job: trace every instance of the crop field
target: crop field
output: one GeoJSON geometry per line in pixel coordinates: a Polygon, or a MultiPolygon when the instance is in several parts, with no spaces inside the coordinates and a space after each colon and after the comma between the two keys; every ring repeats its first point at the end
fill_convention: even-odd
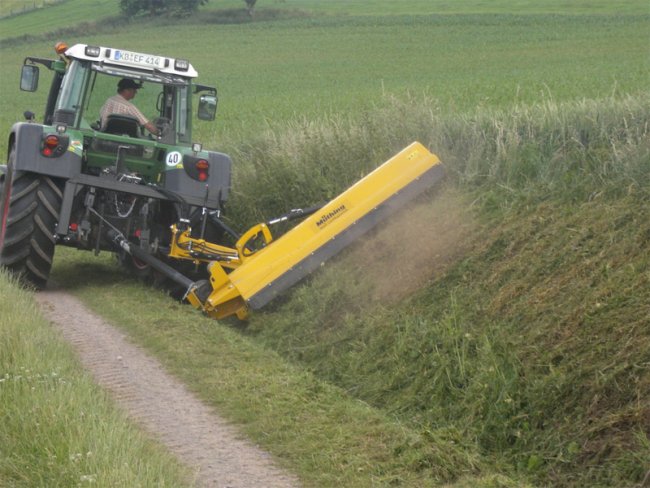
{"type": "Polygon", "coordinates": [[[4,0],[0,5],[0,18],[8,16],[15,16],[38,9],[46,7],[50,7],[65,0],[4,0]]]}
{"type": "MultiPolygon", "coordinates": [[[[118,44],[144,52],[160,52],[191,59],[204,81],[216,84],[220,91],[220,114],[217,126],[199,127],[199,136],[206,145],[246,139],[271,124],[302,116],[313,119],[325,114],[358,114],[380,102],[385,94],[425,96],[435,99],[437,108],[444,111],[465,111],[481,106],[505,106],[547,100],[563,100],[604,97],[619,93],[633,93],[645,89],[650,75],[648,51],[650,14],[626,15],[603,13],[598,15],[514,14],[498,13],[474,15],[469,5],[463,15],[408,14],[373,16],[369,14],[337,16],[333,5],[326,16],[317,15],[272,22],[230,25],[203,23],[197,29],[197,41],[177,42],[187,37],[187,25],[141,26],[120,31],[118,44]],[[159,34],[163,28],[166,34],[162,39],[159,34]]],[[[48,56],[54,40],[0,49],[5,68],[0,76],[0,86],[6,95],[0,103],[3,133],[7,131],[11,121],[20,119],[24,109],[40,107],[46,90],[40,90],[41,98],[19,93],[16,81],[24,54],[48,56]]],[[[115,44],[113,32],[97,35],[74,33],[65,37],[68,43],[81,42],[115,44]]],[[[306,7],[308,2],[286,2],[293,7],[306,7]]],[[[99,11],[107,6],[100,2],[99,11]]],[[[207,13],[201,19],[210,21],[207,13]]]]}
{"type": "MultiPolygon", "coordinates": [[[[25,56],[53,57],[53,42],[97,44],[190,59],[204,83],[218,86],[220,101],[216,124],[195,121],[195,140],[234,156],[234,187],[226,219],[237,229],[332,196],[412,140],[418,139],[440,156],[449,174],[446,185],[421,199],[400,221],[386,226],[250,320],[246,326],[211,322],[173,303],[166,294],[125,278],[108,257],[57,250],[53,276],[160,358],[168,368],[299,474],[308,486],[637,486],[650,475],[650,283],[650,7],[646,1],[476,0],[259,0],[254,22],[244,17],[241,0],[210,1],[197,15],[179,18],[117,20],[116,2],[107,0],[66,0],[55,6],[0,21],[0,133],[6,135],[27,109],[41,116],[50,76],[42,68],[40,89],[35,95],[18,91],[19,69],[25,56]],[[292,420],[305,430],[293,433],[292,420]]],[[[1,137],[0,154],[7,154],[6,137],[1,137]]]]}

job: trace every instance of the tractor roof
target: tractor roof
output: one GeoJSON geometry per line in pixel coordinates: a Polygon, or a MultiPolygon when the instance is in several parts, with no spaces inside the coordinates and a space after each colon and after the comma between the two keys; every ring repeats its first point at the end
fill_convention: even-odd
{"type": "Polygon", "coordinates": [[[176,75],[189,78],[196,78],[198,74],[191,64],[186,60],[142,53],[124,50],[83,44],[76,44],[66,50],[64,55],[70,58],[92,61],[103,64],[136,68],[153,72],[159,72],[176,75]]]}

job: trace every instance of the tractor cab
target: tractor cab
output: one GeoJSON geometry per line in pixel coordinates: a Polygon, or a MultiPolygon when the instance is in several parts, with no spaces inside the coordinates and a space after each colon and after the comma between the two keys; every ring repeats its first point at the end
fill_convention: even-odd
{"type": "Polygon", "coordinates": [[[20,88],[34,92],[38,82],[38,63],[44,64],[55,72],[44,119],[46,124],[56,125],[63,124],[69,129],[78,129],[84,134],[83,145],[86,156],[86,170],[91,173],[98,172],[115,161],[119,151],[123,151],[124,166],[139,175],[153,177],[165,169],[167,155],[171,152],[170,146],[192,147],[192,98],[198,97],[197,117],[201,120],[214,120],[217,106],[217,93],[215,88],[194,83],[197,73],[190,63],[185,60],[104,47],[79,44],[69,47],[59,44],[56,49],[61,59],[57,61],[26,58],[20,88]],[[119,82],[126,79],[138,85],[137,94],[131,101],[156,129],[156,136],[145,130],[141,122],[125,114],[115,113],[101,120],[100,113],[107,100],[116,95],[119,82]]]}

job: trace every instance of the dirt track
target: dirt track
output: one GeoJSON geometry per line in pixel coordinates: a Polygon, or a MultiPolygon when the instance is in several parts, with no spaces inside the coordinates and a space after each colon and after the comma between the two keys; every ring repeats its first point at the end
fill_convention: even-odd
{"type": "Polygon", "coordinates": [[[54,287],[36,294],[36,299],[49,319],[75,348],[85,366],[100,385],[111,393],[117,403],[138,423],[160,441],[183,462],[195,471],[196,486],[221,487],[298,487],[298,480],[276,468],[268,454],[243,439],[237,431],[196,398],[176,379],[165,372],[159,362],[125,340],[125,335],[87,309],[79,300],[54,287]]]}

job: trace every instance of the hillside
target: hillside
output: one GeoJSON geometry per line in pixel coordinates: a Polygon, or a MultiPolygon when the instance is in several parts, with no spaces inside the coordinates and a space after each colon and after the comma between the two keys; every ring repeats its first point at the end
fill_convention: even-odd
{"type": "MultiPolygon", "coordinates": [[[[345,152],[362,140],[383,151],[424,127],[437,127],[427,144],[440,149],[449,173],[448,182],[313,276],[265,312],[256,313],[244,328],[230,322],[255,344],[262,344],[331,386],[398,421],[414,438],[406,469],[437,481],[450,481],[470,472],[488,477],[468,484],[489,486],[497,472],[502,483],[565,486],[623,486],[641,481],[650,462],[648,439],[650,377],[648,373],[649,233],[648,223],[650,162],[647,127],[650,120],[650,102],[646,96],[626,99],[521,108],[520,112],[480,112],[460,122],[457,118],[435,119],[426,105],[399,104],[368,117],[366,127],[335,125],[326,120],[312,126],[300,143],[292,130],[257,141],[244,153],[253,164],[259,154],[275,155],[268,163],[247,174],[246,188],[261,184],[274,188],[288,173],[281,169],[294,154],[307,154],[295,162],[307,178],[319,171],[321,159],[310,159],[307,145],[316,137],[322,153],[345,167],[345,152]],[[388,140],[383,139],[383,119],[405,111],[415,116],[388,140]],[[471,142],[471,155],[457,141],[471,142]],[[442,460],[438,448],[451,456],[442,460]]],[[[148,292],[135,284],[115,288],[109,280],[88,278],[77,291],[96,308],[117,318],[134,336],[166,357],[167,365],[227,411],[245,405],[257,418],[233,411],[254,433],[268,428],[263,405],[245,399],[247,394],[280,399],[290,419],[306,415],[297,405],[323,399],[294,388],[281,394],[270,371],[265,388],[256,382],[240,391],[241,399],[221,380],[214,384],[215,357],[225,358],[228,372],[240,362],[210,340],[209,326],[191,315],[171,322],[162,301],[155,300],[164,309],[143,311],[139,305],[148,292]],[[132,308],[140,308],[137,319],[129,318],[132,308]],[[171,328],[151,328],[161,320],[171,328]]],[[[303,457],[287,445],[296,442],[285,425],[268,440],[288,456],[303,457]]],[[[68,260],[56,279],[79,284],[78,267],[68,260]]],[[[382,463],[376,463],[371,476],[395,474],[382,463]]],[[[351,467],[364,462],[347,442],[351,467]]],[[[345,431],[360,419],[344,418],[345,431]]],[[[256,361],[247,355],[246,362],[257,372],[256,361]]],[[[301,433],[304,442],[322,442],[301,433]]],[[[416,486],[423,481],[417,477],[405,485],[416,486]]],[[[330,432],[332,443],[342,442],[330,432]]]]}
{"type": "MultiPolygon", "coordinates": [[[[155,289],[124,276],[110,259],[61,249],[55,261],[54,279],[122,328],[136,342],[145,346],[205,401],[242,426],[250,437],[280,458],[309,486],[638,486],[650,474],[650,95],[648,91],[650,14],[642,1],[614,7],[610,2],[515,2],[411,2],[355,2],[287,0],[259,5],[261,21],[242,24],[217,23],[221,10],[211,1],[199,17],[171,25],[163,20],[136,19],[131,26],[108,25],[90,37],[72,29],[69,40],[131,46],[144,52],[163,50],[192,59],[206,80],[219,80],[221,102],[219,126],[196,125],[201,142],[231,153],[236,165],[227,222],[239,228],[333,196],[413,140],[420,140],[443,160],[447,180],[245,323],[209,321],[155,289]],[[190,25],[201,32],[203,48],[177,42],[190,25]]],[[[30,17],[0,20],[14,30],[0,50],[4,62],[13,67],[0,74],[2,91],[0,128],[6,133],[27,106],[38,106],[37,96],[29,98],[14,87],[24,55],[49,55],[49,44],[19,37],[30,17]]],[[[115,15],[98,0],[98,18],[115,15]]]]}
{"type": "MultiPolygon", "coordinates": [[[[398,138],[418,131],[417,127],[435,127],[429,146],[438,148],[449,170],[448,190],[437,192],[400,216],[292,294],[272,312],[254,316],[246,332],[365,401],[432,435],[450,431],[475,444],[479,452],[503,457],[543,485],[620,486],[642,478],[650,463],[647,434],[650,426],[650,328],[650,228],[647,223],[650,210],[650,99],[640,98],[531,107],[501,112],[479,112],[465,122],[431,117],[427,107],[407,105],[394,111],[410,113],[415,120],[392,135],[398,138]],[[461,140],[471,148],[457,146],[461,140]]],[[[331,141],[356,143],[342,134],[359,132],[343,128],[331,141]]],[[[379,146],[380,134],[365,134],[379,146]]]]}

